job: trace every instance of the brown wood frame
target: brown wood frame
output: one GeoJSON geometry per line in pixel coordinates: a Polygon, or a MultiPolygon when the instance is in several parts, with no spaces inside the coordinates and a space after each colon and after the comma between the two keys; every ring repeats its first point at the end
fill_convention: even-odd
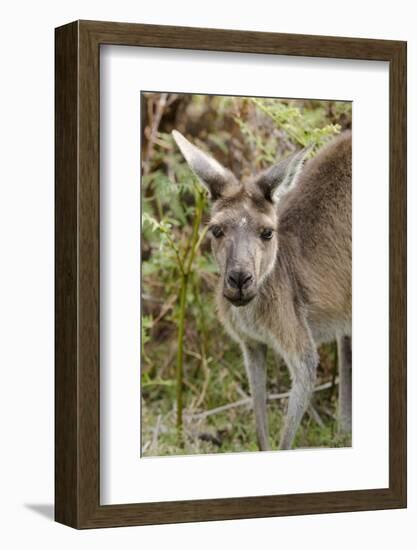
{"type": "Polygon", "coordinates": [[[406,42],[395,41],[161,26],[104,22],[77,21],[56,29],[56,102],[56,314],[55,483],[55,520],[76,528],[89,528],[274,516],[399,508],[406,507],[406,42]],[[389,386],[389,488],[319,493],[118,505],[100,505],[99,488],[99,220],[99,54],[101,44],[300,56],[388,61],[389,65],[390,91],[390,201],[389,386]]]}

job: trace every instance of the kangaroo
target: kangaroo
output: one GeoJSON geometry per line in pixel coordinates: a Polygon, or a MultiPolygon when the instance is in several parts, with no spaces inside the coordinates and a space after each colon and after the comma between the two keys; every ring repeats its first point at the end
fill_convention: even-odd
{"type": "Polygon", "coordinates": [[[226,168],[174,130],[173,136],[187,163],[209,192],[212,202],[209,230],[213,251],[220,273],[216,296],[218,314],[227,331],[241,346],[252,395],[258,445],[261,450],[270,450],[267,421],[266,352],[268,347],[284,359],[291,376],[292,384],[279,445],[279,449],[290,449],[302,418],[309,405],[314,389],[318,360],[317,345],[337,339],[339,368],[339,429],[343,432],[351,432],[351,249],[351,132],[344,132],[321,149],[313,159],[305,160],[309,150],[304,149],[286,158],[247,181],[241,182],[226,168]]]}

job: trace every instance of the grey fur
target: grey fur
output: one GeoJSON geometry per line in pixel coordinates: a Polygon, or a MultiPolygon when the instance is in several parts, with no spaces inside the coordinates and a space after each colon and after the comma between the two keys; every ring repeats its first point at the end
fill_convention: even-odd
{"type": "Polygon", "coordinates": [[[347,433],[351,432],[352,426],[352,362],[351,339],[346,336],[339,336],[338,341],[339,373],[340,382],[339,403],[339,409],[338,413],[339,417],[339,430],[343,433],[347,433]]]}
{"type": "Polygon", "coordinates": [[[265,350],[267,345],[284,358],[292,378],[288,409],[280,441],[280,449],[290,449],[297,430],[310,401],[314,386],[318,361],[317,344],[335,339],[339,341],[340,386],[339,418],[341,431],[351,431],[351,356],[350,351],[351,319],[351,135],[349,131],[336,138],[303,166],[306,152],[299,152],[247,182],[239,183],[230,172],[175,132],[174,137],[190,166],[209,189],[214,200],[210,225],[221,229],[219,237],[212,236],[212,248],[221,272],[216,297],[219,316],[229,333],[242,347],[251,387],[259,446],[263,450],[269,450],[266,410],[265,350]]]}

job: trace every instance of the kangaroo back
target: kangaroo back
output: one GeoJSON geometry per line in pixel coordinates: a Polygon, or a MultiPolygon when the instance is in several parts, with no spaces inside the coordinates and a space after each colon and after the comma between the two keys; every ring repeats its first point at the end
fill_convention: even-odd
{"type": "Polygon", "coordinates": [[[333,323],[333,328],[337,330],[337,323],[350,323],[351,313],[351,259],[352,255],[351,234],[351,189],[352,167],[351,132],[345,132],[320,151],[318,155],[306,164],[296,187],[284,197],[279,206],[279,239],[283,245],[282,252],[290,254],[304,292],[312,324],[333,323]]]}

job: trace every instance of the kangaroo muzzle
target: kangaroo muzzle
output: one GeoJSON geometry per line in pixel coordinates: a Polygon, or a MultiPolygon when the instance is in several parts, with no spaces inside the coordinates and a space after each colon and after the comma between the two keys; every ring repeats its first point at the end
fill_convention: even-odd
{"type": "Polygon", "coordinates": [[[235,268],[227,271],[224,283],[224,297],[236,306],[243,306],[249,303],[254,297],[256,293],[255,277],[250,271],[243,269],[235,268]]]}

